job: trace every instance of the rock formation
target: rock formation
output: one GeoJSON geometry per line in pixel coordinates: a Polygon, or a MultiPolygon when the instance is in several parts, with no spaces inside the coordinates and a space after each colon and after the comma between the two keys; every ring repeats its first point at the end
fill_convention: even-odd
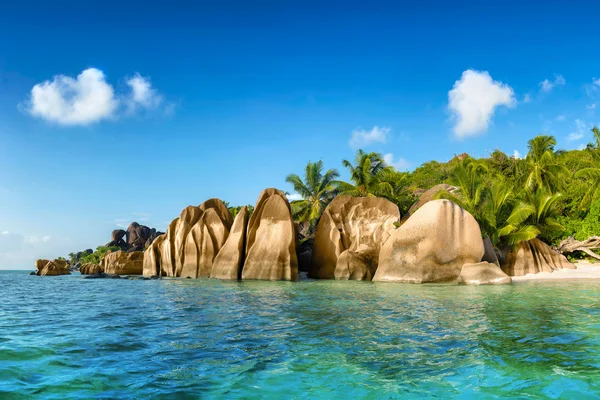
{"type": "Polygon", "coordinates": [[[487,262],[481,262],[479,263],[470,263],[463,265],[462,269],[456,283],[463,284],[486,285],[512,284],[512,279],[495,264],[487,262]]]}
{"type": "Polygon", "coordinates": [[[270,188],[263,191],[260,195],[248,224],[247,231],[246,257],[242,271],[242,279],[277,280],[298,280],[298,265],[295,244],[295,229],[291,214],[291,208],[285,194],[279,190],[270,188]]]}
{"type": "Polygon", "coordinates": [[[93,275],[103,273],[103,271],[99,264],[91,263],[86,263],[81,266],[79,270],[82,275],[93,275]]]}
{"type": "Polygon", "coordinates": [[[69,266],[67,261],[61,259],[49,260],[43,259],[39,259],[35,262],[36,270],[36,275],[41,276],[51,276],[66,275],[70,275],[69,266]]]}
{"type": "Polygon", "coordinates": [[[371,280],[377,268],[380,248],[396,229],[395,225],[400,219],[400,213],[398,207],[387,199],[371,197],[363,197],[337,196],[324,211],[317,228],[312,255],[311,267],[309,271],[309,277],[320,279],[334,279],[371,280]]]}
{"type": "Polygon", "coordinates": [[[456,193],[459,189],[454,186],[446,184],[439,184],[434,186],[420,195],[419,199],[412,205],[406,215],[402,219],[403,223],[405,221],[419,209],[424,205],[429,202],[435,199],[435,196],[440,192],[445,190],[451,193],[456,193]]]}
{"type": "Polygon", "coordinates": [[[552,272],[561,268],[575,269],[576,267],[567,260],[566,257],[552,249],[552,248],[537,238],[527,241],[521,242],[516,249],[508,251],[506,256],[501,265],[502,270],[510,276],[520,276],[542,272],[552,272]]]}
{"type": "Polygon", "coordinates": [[[124,251],[132,252],[137,251],[143,251],[153,242],[155,238],[161,235],[162,233],[153,228],[149,228],[148,226],[138,224],[137,222],[132,222],[126,230],[120,229],[113,230],[111,237],[111,241],[106,244],[106,247],[112,247],[114,246],[119,247],[124,251]]]}
{"type": "Polygon", "coordinates": [[[494,247],[491,241],[488,237],[487,237],[483,239],[484,251],[484,255],[481,261],[486,262],[488,262],[496,265],[500,268],[500,264],[494,247]]]}
{"type": "Polygon", "coordinates": [[[194,278],[210,276],[213,262],[219,251],[227,239],[233,221],[230,212],[222,201],[218,199],[210,199],[198,206],[189,206],[184,209],[179,217],[172,221],[166,233],[155,239],[145,252],[144,261],[144,275],[151,276],[189,277],[194,278]]]}
{"type": "Polygon", "coordinates": [[[454,281],[459,277],[463,264],[480,262],[484,254],[484,248],[479,225],[472,215],[457,205],[447,200],[434,200],[427,203],[415,212],[400,228],[396,229],[382,247],[379,256],[379,265],[373,280],[378,281],[417,283],[454,281]]]}
{"type": "Polygon", "coordinates": [[[245,205],[237,215],[234,221],[229,235],[223,246],[217,255],[214,260],[210,277],[220,279],[240,279],[245,255],[246,233],[246,228],[248,224],[248,211],[245,205]]]}
{"type": "Polygon", "coordinates": [[[100,263],[101,272],[108,274],[123,275],[141,275],[143,272],[143,262],[144,252],[131,252],[127,253],[121,250],[113,252],[109,253],[104,256],[100,263]]]}

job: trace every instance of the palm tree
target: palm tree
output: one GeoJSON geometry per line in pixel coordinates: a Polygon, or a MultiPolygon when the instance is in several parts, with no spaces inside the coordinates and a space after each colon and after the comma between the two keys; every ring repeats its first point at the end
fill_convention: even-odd
{"type": "Polygon", "coordinates": [[[454,194],[444,190],[438,193],[435,198],[439,199],[442,198],[450,200],[471,213],[478,220],[482,219],[481,213],[485,195],[486,183],[484,175],[487,171],[487,166],[480,160],[476,160],[470,157],[456,161],[456,165],[450,175],[449,182],[450,184],[459,188],[459,192],[454,194]]]}
{"type": "Polygon", "coordinates": [[[553,192],[562,187],[561,179],[561,175],[569,173],[568,169],[557,161],[554,150],[556,143],[556,139],[552,136],[544,135],[540,135],[528,141],[529,151],[526,158],[527,170],[527,177],[524,185],[533,192],[541,188],[553,192]]]}
{"type": "Polygon", "coordinates": [[[389,183],[391,187],[391,192],[383,196],[397,205],[402,215],[404,215],[415,201],[414,195],[410,189],[411,183],[410,173],[397,171],[392,168],[384,168],[380,173],[379,179],[383,182],[389,183]]]}
{"type": "Polygon", "coordinates": [[[354,163],[344,159],[341,163],[349,170],[352,183],[337,181],[336,184],[341,194],[357,197],[373,197],[378,196],[382,197],[392,195],[393,189],[391,184],[384,180],[383,172],[387,169],[391,169],[385,163],[381,154],[373,152],[366,153],[359,149],[356,154],[354,163]]]}
{"type": "Polygon", "coordinates": [[[296,174],[289,174],[286,178],[286,182],[290,183],[293,187],[295,192],[302,196],[302,200],[296,200],[291,202],[292,211],[294,219],[299,222],[307,222],[311,227],[315,227],[322,213],[337,193],[335,179],[339,177],[339,172],[335,169],[330,169],[323,175],[323,162],[319,161],[315,163],[308,161],[305,171],[304,181],[296,174]]]}
{"type": "Polygon", "coordinates": [[[597,127],[593,127],[592,132],[596,143],[592,143],[588,144],[587,149],[590,153],[592,157],[592,167],[584,168],[575,173],[574,177],[578,179],[583,177],[588,183],[588,188],[580,204],[581,209],[587,209],[595,198],[600,194],[600,131],[597,127]]]}
{"type": "Polygon", "coordinates": [[[552,235],[562,231],[564,227],[555,219],[560,213],[558,205],[558,200],[562,197],[562,193],[549,193],[541,189],[540,189],[535,192],[526,192],[526,201],[531,206],[533,211],[527,221],[538,229],[539,235],[543,238],[549,239],[552,235]]]}
{"type": "Polygon", "coordinates": [[[483,206],[483,217],[480,222],[483,233],[488,236],[494,246],[502,248],[515,245],[522,241],[533,239],[539,234],[539,229],[530,224],[525,223],[534,211],[534,207],[524,202],[515,200],[513,189],[502,177],[498,177],[494,181],[486,190],[485,202],[483,206]]]}

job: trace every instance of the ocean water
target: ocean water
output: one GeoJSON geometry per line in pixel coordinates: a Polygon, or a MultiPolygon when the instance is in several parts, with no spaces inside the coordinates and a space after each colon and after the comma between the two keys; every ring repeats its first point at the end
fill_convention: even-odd
{"type": "Polygon", "coordinates": [[[447,285],[413,285],[330,281],[272,282],[225,282],[210,280],[87,280],[78,275],[55,277],[28,276],[26,272],[0,271],[0,399],[25,398],[61,399],[82,398],[243,398],[338,399],[485,398],[545,398],[586,399],[600,398],[600,282],[525,283],[499,287],[463,287],[447,285]]]}

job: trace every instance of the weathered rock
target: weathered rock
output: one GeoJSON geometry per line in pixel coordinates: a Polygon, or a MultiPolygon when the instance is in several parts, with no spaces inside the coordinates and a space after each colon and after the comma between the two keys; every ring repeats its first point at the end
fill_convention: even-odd
{"type": "Polygon", "coordinates": [[[154,276],[158,271],[160,276],[177,277],[208,277],[211,272],[213,261],[229,235],[229,230],[233,221],[228,209],[220,199],[210,199],[197,207],[189,206],[184,209],[179,217],[172,221],[165,235],[159,236],[145,252],[144,262],[145,266],[144,271],[145,276],[154,276]]]}
{"type": "Polygon", "coordinates": [[[462,284],[486,285],[512,284],[512,279],[495,264],[487,262],[481,262],[479,263],[470,263],[463,265],[461,272],[457,280],[457,283],[462,284]]]}
{"type": "Polygon", "coordinates": [[[384,198],[338,196],[328,205],[321,218],[317,228],[312,255],[312,261],[308,276],[319,279],[349,279],[370,280],[377,269],[380,248],[396,229],[395,225],[400,219],[399,207],[384,198]]]}
{"type": "Polygon", "coordinates": [[[459,277],[463,264],[480,262],[484,254],[484,249],[479,226],[473,216],[457,205],[447,200],[434,200],[429,202],[415,212],[406,222],[392,234],[382,247],[379,256],[379,266],[372,281],[404,282],[413,283],[440,282],[454,281],[459,277]]]}
{"type": "Polygon", "coordinates": [[[520,276],[542,272],[552,272],[556,270],[565,268],[572,269],[577,268],[567,260],[565,256],[557,252],[540,240],[536,238],[528,241],[521,242],[516,249],[508,251],[506,257],[501,264],[502,270],[510,276],[520,276]]]}
{"type": "Polygon", "coordinates": [[[122,240],[125,236],[127,233],[125,230],[121,229],[115,229],[117,230],[113,230],[111,236],[111,241],[114,242],[118,242],[122,240]]]}
{"type": "Polygon", "coordinates": [[[86,275],[97,274],[104,272],[99,264],[91,263],[86,263],[81,266],[79,270],[82,275],[86,275]]]}
{"type": "MultiPolygon", "coordinates": [[[[40,276],[51,276],[66,275],[70,275],[68,264],[65,260],[55,259],[57,260],[48,261],[44,267],[40,270],[36,273],[40,276]]],[[[36,267],[39,265],[36,261],[36,267]]]]}
{"type": "Polygon", "coordinates": [[[162,276],[163,274],[161,271],[160,260],[161,256],[160,253],[160,249],[166,237],[165,233],[154,240],[144,253],[143,268],[143,275],[148,277],[157,276],[162,276]]]}
{"type": "Polygon", "coordinates": [[[483,239],[484,251],[484,255],[481,261],[488,262],[497,265],[499,268],[500,264],[499,261],[497,257],[496,252],[492,243],[489,237],[487,237],[483,239]]]}
{"type": "Polygon", "coordinates": [[[445,190],[450,193],[454,193],[460,190],[456,187],[448,184],[439,184],[434,186],[428,190],[422,193],[419,198],[410,208],[406,215],[402,218],[404,222],[419,209],[424,205],[429,202],[435,199],[436,195],[440,192],[445,190]]]}
{"type": "Polygon", "coordinates": [[[37,272],[40,272],[46,265],[50,260],[44,259],[38,259],[35,263],[35,265],[37,272]]]}
{"type": "Polygon", "coordinates": [[[31,276],[33,276],[37,275],[37,272],[36,271],[32,271],[28,274],[31,276]]]}
{"type": "Polygon", "coordinates": [[[276,189],[271,188],[263,191],[260,195],[248,224],[247,233],[246,256],[241,279],[277,280],[298,280],[298,265],[295,244],[295,230],[292,218],[290,205],[284,193],[276,189]]]}
{"type": "Polygon", "coordinates": [[[141,275],[143,272],[143,264],[144,252],[135,252],[127,253],[121,250],[118,251],[109,253],[105,255],[101,261],[100,265],[101,271],[109,275],[111,274],[120,275],[141,275]]]}
{"type": "Polygon", "coordinates": [[[213,264],[210,277],[220,279],[240,279],[245,255],[246,230],[248,223],[248,211],[246,205],[240,209],[234,221],[229,236],[215,258],[213,264]]]}

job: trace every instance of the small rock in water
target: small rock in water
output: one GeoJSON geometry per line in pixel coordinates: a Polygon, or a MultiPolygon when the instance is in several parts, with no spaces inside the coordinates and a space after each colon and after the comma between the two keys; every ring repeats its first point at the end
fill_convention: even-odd
{"type": "Polygon", "coordinates": [[[34,276],[38,274],[34,271],[33,271],[28,274],[34,276]]]}
{"type": "Polygon", "coordinates": [[[98,273],[100,274],[95,274],[87,275],[82,278],[86,279],[121,279],[120,275],[112,274],[98,273]]]}
{"type": "Polygon", "coordinates": [[[156,280],[160,279],[160,277],[156,275],[151,276],[149,279],[152,280],[156,280]]]}

